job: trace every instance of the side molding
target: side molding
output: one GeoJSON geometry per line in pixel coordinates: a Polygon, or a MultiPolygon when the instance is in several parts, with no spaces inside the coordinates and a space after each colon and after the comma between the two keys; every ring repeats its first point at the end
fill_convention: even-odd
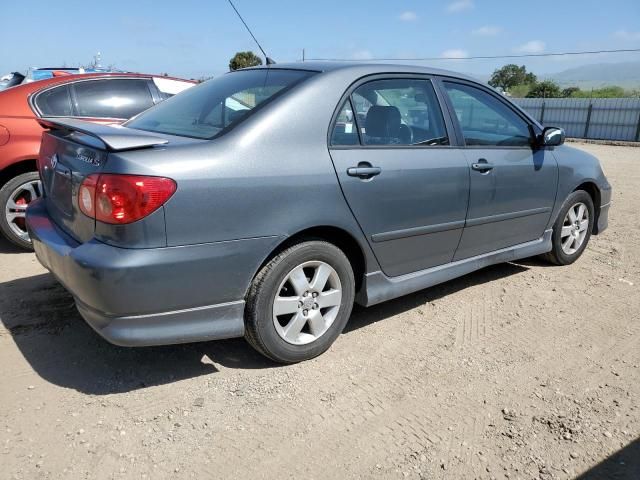
{"type": "Polygon", "coordinates": [[[552,235],[552,228],[544,232],[543,236],[539,239],[488,253],[396,277],[389,277],[380,271],[370,273],[365,276],[364,284],[355,301],[364,306],[370,306],[424,289],[453,279],[494,264],[506,262],[538,255],[549,252],[552,247],[551,239],[552,235]]]}

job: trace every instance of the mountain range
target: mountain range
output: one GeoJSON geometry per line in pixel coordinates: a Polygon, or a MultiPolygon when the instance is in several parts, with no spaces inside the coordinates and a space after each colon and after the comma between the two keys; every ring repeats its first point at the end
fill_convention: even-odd
{"type": "MultiPolygon", "coordinates": [[[[640,88],[640,61],[636,62],[630,62],[590,64],[564,70],[556,73],[542,74],[537,74],[539,79],[544,80],[553,80],[563,87],[576,86],[583,89],[599,88],[605,86],[617,85],[626,89],[636,89],[640,88]]],[[[471,75],[483,81],[488,81],[491,75],[489,74],[481,75],[471,75]]]]}

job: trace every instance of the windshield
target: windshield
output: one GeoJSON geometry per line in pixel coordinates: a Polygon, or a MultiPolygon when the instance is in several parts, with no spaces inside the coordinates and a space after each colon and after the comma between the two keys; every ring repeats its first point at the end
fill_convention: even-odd
{"type": "Polygon", "coordinates": [[[211,139],[249,115],[257,107],[313,74],[313,72],[294,70],[256,69],[230,73],[204,83],[179,94],[142,113],[125,124],[128,127],[153,132],[204,139],[211,139]]]}

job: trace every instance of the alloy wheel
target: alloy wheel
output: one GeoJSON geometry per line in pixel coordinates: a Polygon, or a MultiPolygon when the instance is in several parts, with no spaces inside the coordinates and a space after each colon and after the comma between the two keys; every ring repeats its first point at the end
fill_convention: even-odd
{"type": "Polygon", "coordinates": [[[342,300],[342,288],[338,274],[334,268],[322,261],[308,261],[296,267],[287,274],[281,283],[273,303],[273,322],[278,335],[288,343],[296,345],[303,345],[311,343],[321,337],[330,327],[336,319],[342,300]]]}
{"type": "Polygon", "coordinates": [[[42,196],[42,185],[40,180],[33,180],[20,185],[12,191],[5,206],[5,216],[7,223],[14,234],[21,239],[28,242],[30,240],[26,227],[26,210],[29,203],[42,196]]]}
{"type": "Polygon", "coordinates": [[[584,242],[589,228],[589,211],[587,207],[584,203],[580,202],[573,205],[568,211],[565,217],[560,235],[562,247],[564,254],[571,255],[578,251],[584,242]]]}

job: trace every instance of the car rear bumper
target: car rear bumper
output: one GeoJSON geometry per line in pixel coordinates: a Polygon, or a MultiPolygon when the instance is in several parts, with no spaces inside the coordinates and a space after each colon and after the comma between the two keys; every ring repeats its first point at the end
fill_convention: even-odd
{"type": "Polygon", "coordinates": [[[130,347],[186,343],[240,337],[244,335],[244,301],[231,302],[203,307],[143,315],[127,316],[110,316],[89,307],[76,298],[76,307],[82,316],[93,329],[109,342],[117,345],[130,347]]]}
{"type": "Polygon", "coordinates": [[[244,295],[257,268],[278,241],[278,236],[188,246],[145,249],[122,249],[93,240],[80,244],[67,235],[49,218],[44,201],[40,200],[31,204],[27,212],[27,224],[37,258],[74,296],[78,310],[84,318],[99,334],[112,343],[125,346],[142,346],[181,343],[238,337],[244,335],[244,295]]]}

